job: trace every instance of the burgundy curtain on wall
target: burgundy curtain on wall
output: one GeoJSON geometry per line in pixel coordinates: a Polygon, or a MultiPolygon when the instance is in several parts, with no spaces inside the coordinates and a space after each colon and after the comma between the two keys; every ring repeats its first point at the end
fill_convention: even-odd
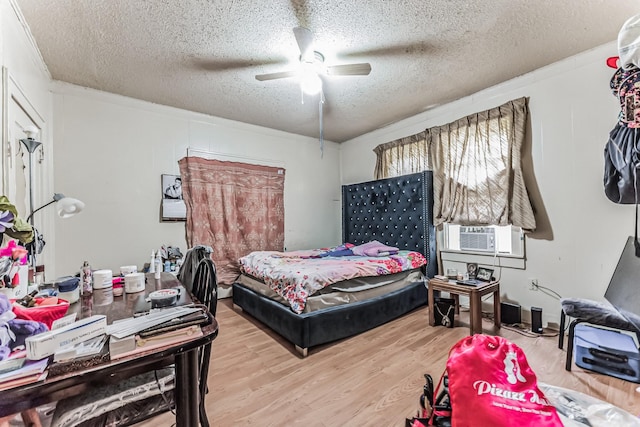
{"type": "Polygon", "coordinates": [[[178,162],[182,179],[183,195],[187,211],[186,235],[188,248],[198,244],[211,246],[213,250],[212,258],[216,266],[219,283],[231,285],[240,274],[238,259],[252,251],[259,250],[269,250],[282,251],[284,247],[284,169],[250,164],[206,159],[198,157],[185,157],[178,162]]]}

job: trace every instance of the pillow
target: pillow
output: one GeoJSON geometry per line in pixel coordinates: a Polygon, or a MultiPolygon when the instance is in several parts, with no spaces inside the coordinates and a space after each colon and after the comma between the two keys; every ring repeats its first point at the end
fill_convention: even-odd
{"type": "Polygon", "coordinates": [[[564,298],[560,300],[564,313],[568,316],[580,319],[590,323],[614,328],[634,331],[637,329],[628,321],[611,305],[587,299],[573,298],[564,298]]]}

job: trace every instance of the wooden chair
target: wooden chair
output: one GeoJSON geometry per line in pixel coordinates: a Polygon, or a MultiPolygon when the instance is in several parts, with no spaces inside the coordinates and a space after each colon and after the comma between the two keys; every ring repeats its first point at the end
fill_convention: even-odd
{"type": "MultiPolygon", "coordinates": [[[[215,265],[209,257],[205,257],[199,262],[194,275],[192,294],[199,302],[206,306],[212,315],[215,316],[217,307],[217,275],[215,265]]],[[[201,349],[199,354],[200,376],[200,382],[199,386],[200,392],[200,405],[199,410],[200,414],[200,422],[203,427],[209,427],[208,419],[206,414],[204,397],[208,391],[207,385],[207,381],[211,351],[211,343],[201,349]]]]}

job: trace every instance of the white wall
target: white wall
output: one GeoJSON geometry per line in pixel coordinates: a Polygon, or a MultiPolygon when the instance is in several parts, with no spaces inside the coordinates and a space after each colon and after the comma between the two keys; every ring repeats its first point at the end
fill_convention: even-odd
{"type": "Polygon", "coordinates": [[[534,200],[540,229],[526,239],[526,269],[497,268],[501,275],[501,291],[503,300],[515,301],[528,310],[532,306],[542,307],[544,321],[558,323],[560,310],[558,301],[542,292],[529,291],[528,278],[537,278],[541,286],[547,287],[565,297],[584,297],[601,301],[627,236],[633,235],[634,207],[612,204],[605,196],[603,190],[603,151],[609,132],[615,125],[619,107],[609,88],[609,81],[614,71],[605,65],[606,58],[617,54],[616,44],[612,43],[544,68],[449,104],[438,107],[342,144],[341,168],[344,184],[373,179],[375,156],[372,149],[379,144],[417,133],[429,127],[444,124],[469,114],[499,105],[509,100],[524,96],[529,97],[530,115],[530,139],[534,179],[534,200]]]}
{"type": "Polygon", "coordinates": [[[53,247],[58,255],[55,266],[55,275],[75,273],[85,259],[95,268],[108,268],[117,271],[121,265],[144,265],[152,250],[163,244],[177,246],[186,251],[185,222],[161,223],[159,217],[161,198],[160,174],[179,174],[178,160],[186,155],[187,146],[236,157],[219,157],[223,160],[243,161],[264,160],[285,168],[285,245],[289,250],[336,244],[340,241],[340,201],[339,149],[337,144],[325,141],[324,156],[320,152],[318,140],[154,104],[57,82],[54,86],[55,140],[55,175],[57,191],[86,202],[85,211],[74,217],[56,221],[57,238],[53,247]]]}

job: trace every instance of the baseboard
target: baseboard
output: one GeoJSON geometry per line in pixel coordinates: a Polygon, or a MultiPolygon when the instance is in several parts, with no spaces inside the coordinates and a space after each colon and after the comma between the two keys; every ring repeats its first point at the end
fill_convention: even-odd
{"type": "Polygon", "coordinates": [[[233,292],[232,286],[224,285],[218,285],[217,295],[218,299],[232,298],[233,292]]]}

